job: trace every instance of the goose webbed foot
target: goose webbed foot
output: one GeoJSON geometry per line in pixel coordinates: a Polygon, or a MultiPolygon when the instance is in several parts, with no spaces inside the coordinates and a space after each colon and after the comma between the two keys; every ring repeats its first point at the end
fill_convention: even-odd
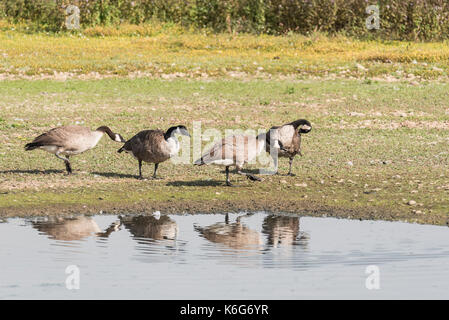
{"type": "Polygon", "coordinates": [[[246,174],[247,178],[248,179],[252,181],[262,181],[262,179],[261,178],[251,174],[246,174]]]}
{"type": "Polygon", "coordinates": [[[233,185],[230,181],[226,181],[226,186],[231,187],[235,187],[235,185],[233,185]]]}

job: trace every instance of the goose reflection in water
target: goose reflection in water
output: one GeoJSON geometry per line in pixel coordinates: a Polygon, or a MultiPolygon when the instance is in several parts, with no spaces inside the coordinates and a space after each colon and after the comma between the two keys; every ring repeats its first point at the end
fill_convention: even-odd
{"type": "Polygon", "coordinates": [[[295,254],[299,254],[301,251],[296,250],[293,248],[299,246],[306,250],[308,246],[309,235],[300,231],[300,219],[299,217],[284,215],[269,215],[264,218],[262,227],[262,231],[267,237],[267,248],[276,249],[271,251],[277,255],[275,256],[284,257],[291,256],[295,254]]]}
{"type": "Polygon", "coordinates": [[[239,216],[234,223],[229,223],[229,216],[227,213],[225,217],[225,222],[219,222],[209,226],[204,227],[194,226],[195,230],[199,232],[206,239],[214,243],[219,243],[234,249],[258,249],[262,247],[263,243],[261,234],[257,231],[251,229],[241,222],[243,216],[239,216]]]}
{"type": "Polygon", "coordinates": [[[55,240],[70,241],[82,240],[93,235],[100,237],[107,237],[114,231],[118,230],[120,223],[116,222],[112,223],[105,231],[101,230],[96,222],[92,218],[83,216],[70,218],[56,217],[52,217],[44,221],[33,221],[32,226],[40,232],[46,234],[50,238],[55,240]]]}
{"type": "Polygon", "coordinates": [[[176,222],[166,215],[162,215],[158,218],[154,216],[120,216],[120,222],[134,237],[139,238],[146,238],[156,240],[175,240],[177,236],[178,232],[178,226],[176,222]]]}

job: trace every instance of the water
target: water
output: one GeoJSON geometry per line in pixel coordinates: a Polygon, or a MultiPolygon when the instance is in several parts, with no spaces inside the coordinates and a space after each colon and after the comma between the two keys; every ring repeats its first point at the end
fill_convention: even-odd
{"type": "Polygon", "coordinates": [[[26,219],[12,218],[0,224],[0,298],[7,299],[25,298],[96,299],[278,299],[328,298],[381,299],[390,298],[449,299],[449,229],[445,227],[376,221],[357,221],[329,218],[315,218],[257,213],[251,215],[243,214],[188,215],[150,216],[124,216],[102,215],[91,217],[78,216],[70,219],[40,218],[26,219]],[[67,290],[66,279],[77,275],[70,269],[66,275],[66,267],[75,265],[79,271],[79,289],[67,290]]]}

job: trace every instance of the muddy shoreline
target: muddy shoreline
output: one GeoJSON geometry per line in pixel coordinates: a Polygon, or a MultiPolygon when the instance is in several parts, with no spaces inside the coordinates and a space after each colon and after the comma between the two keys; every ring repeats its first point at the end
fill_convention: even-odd
{"type": "Polygon", "coordinates": [[[418,215],[411,213],[396,211],[390,208],[374,207],[368,207],[353,209],[326,206],[315,203],[304,203],[288,200],[281,204],[270,201],[251,200],[243,201],[233,201],[225,200],[205,201],[184,200],[180,201],[146,201],[130,203],[106,203],[85,205],[61,204],[44,205],[33,207],[12,207],[0,208],[0,218],[44,216],[64,216],[81,214],[85,215],[108,214],[150,214],[159,210],[162,214],[185,213],[189,214],[264,211],[274,213],[295,213],[300,216],[323,217],[330,217],[350,219],[367,220],[401,221],[412,223],[439,225],[449,225],[449,219],[447,215],[418,215]]]}

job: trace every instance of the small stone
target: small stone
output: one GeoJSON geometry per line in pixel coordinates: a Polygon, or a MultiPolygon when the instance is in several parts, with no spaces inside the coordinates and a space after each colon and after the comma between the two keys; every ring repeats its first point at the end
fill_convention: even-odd
{"type": "Polygon", "coordinates": [[[296,183],[295,186],[300,187],[307,187],[308,186],[307,183],[296,183]]]}
{"type": "Polygon", "coordinates": [[[416,201],[412,200],[408,201],[407,204],[411,206],[415,206],[417,204],[416,201]]]}

